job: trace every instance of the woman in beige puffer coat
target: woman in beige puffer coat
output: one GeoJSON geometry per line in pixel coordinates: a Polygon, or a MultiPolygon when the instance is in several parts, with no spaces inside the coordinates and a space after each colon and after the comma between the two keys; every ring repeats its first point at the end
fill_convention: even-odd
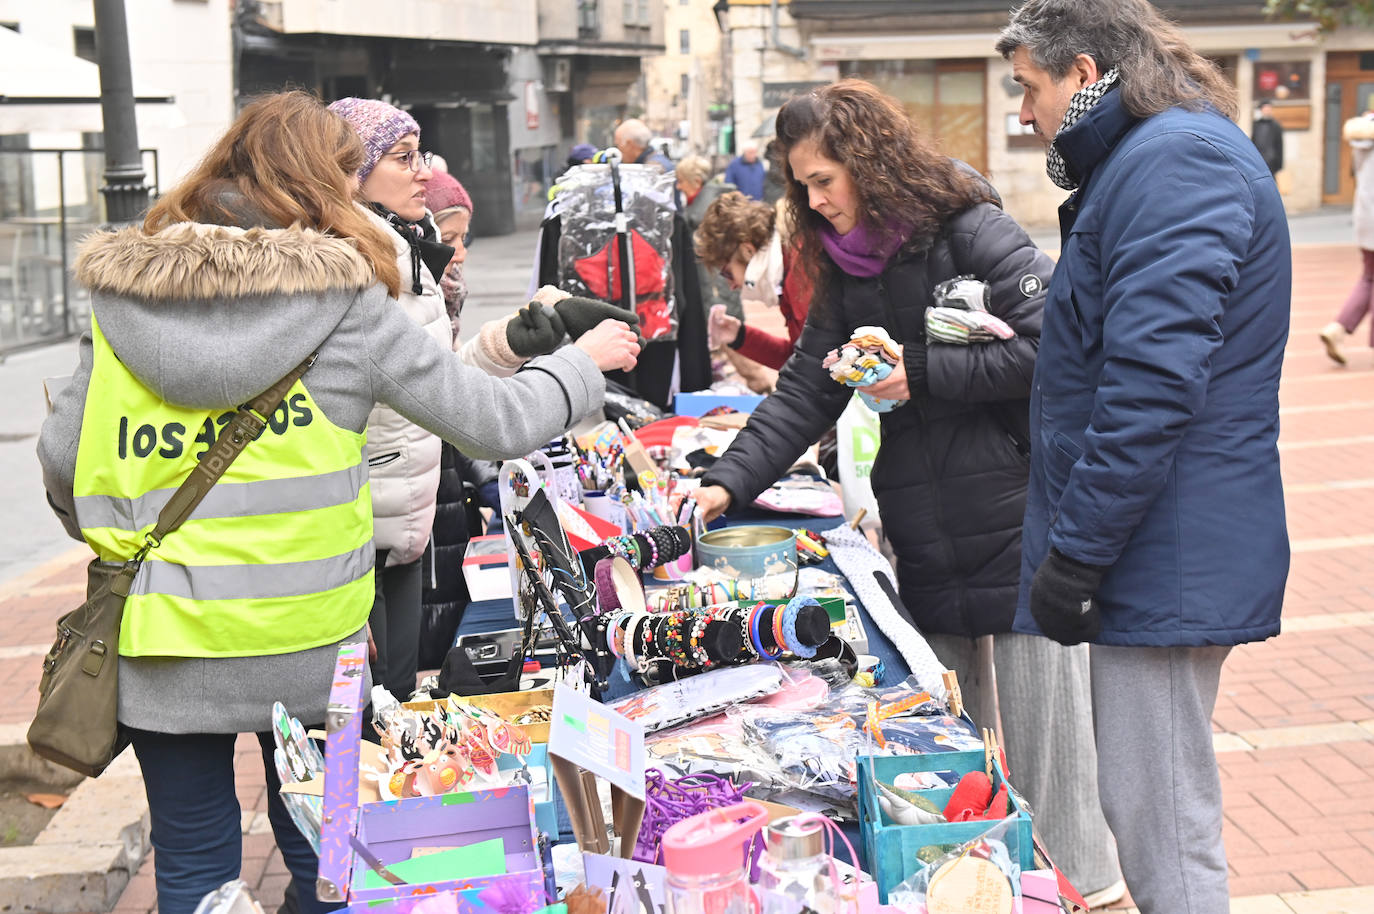
{"type": "MultiPolygon", "coordinates": [[[[398,303],[416,323],[443,345],[455,347],[464,361],[498,378],[515,374],[529,358],[555,350],[564,340],[566,328],[551,306],[568,299],[561,307],[579,307],[581,320],[612,318],[634,322],[625,312],[608,304],[572,298],[554,289],[541,289],[534,302],[510,317],[486,322],[475,337],[460,346],[454,335],[439,282],[455,251],[440,243],[424,201],[424,190],[431,177],[430,154],[419,152],[419,126],[409,114],[381,101],[350,98],[334,102],[329,108],[349,122],[362,140],[368,156],[359,172],[360,194],[370,207],[369,216],[393,238],[402,280],[398,303]]],[[[376,598],[369,622],[376,648],[372,675],[400,700],[408,699],[416,684],[422,593],[421,559],[428,543],[435,513],[442,443],[440,439],[407,420],[389,407],[377,406],[369,417],[367,451],[377,553],[376,598]]],[[[569,416],[569,425],[582,417],[569,416]]]]}

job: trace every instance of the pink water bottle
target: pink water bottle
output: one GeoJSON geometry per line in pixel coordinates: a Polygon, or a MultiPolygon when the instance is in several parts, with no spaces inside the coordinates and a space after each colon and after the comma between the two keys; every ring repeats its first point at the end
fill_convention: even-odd
{"type": "Polygon", "coordinates": [[[663,834],[662,845],[666,870],[666,914],[755,914],[757,905],[747,873],[747,850],[754,837],[768,820],[767,810],[758,802],[745,802],[695,815],[672,826],[663,834]]]}

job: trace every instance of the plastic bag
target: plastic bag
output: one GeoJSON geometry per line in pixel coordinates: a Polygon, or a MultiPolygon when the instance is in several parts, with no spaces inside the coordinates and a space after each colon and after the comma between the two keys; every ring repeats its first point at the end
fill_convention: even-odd
{"type": "Polygon", "coordinates": [[[1011,914],[1020,891],[1020,867],[1008,848],[1008,837],[1017,825],[1017,819],[1013,817],[994,822],[979,837],[963,843],[941,854],[936,846],[920,849],[918,859],[932,858],[920,870],[888,892],[888,903],[904,909],[924,911],[930,914],[959,914],[974,910],[996,914],[1011,914]]]}
{"type": "Polygon", "coordinates": [[[870,476],[881,441],[880,422],[878,414],[866,406],[856,393],[837,422],[837,457],[842,501],[846,517],[853,517],[862,509],[875,519],[879,516],[879,509],[871,487],[870,476]]]}

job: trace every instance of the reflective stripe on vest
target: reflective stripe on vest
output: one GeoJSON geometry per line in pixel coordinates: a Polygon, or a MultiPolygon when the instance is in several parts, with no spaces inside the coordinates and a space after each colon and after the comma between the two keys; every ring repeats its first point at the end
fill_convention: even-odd
{"type": "MultiPolygon", "coordinates": [[[[363,627],[374,599],[372,523],[367,471],[361,455],[365,436],[333,425],[315,404],[302,380],[296,382],[258,440],[249,445],[186,522],[150,554],[133,583],[121,627],[120,654],[127,656],[228,657],[286,653],[335,642],[363,627]]],[[[93,362],[77,458],[75,485],[77,519],[89,544],[106,561],[122,561],[137,550],[160,510],[232,414],[166,404],[128,371],[115,355],[92,318],[93,362]]]]}

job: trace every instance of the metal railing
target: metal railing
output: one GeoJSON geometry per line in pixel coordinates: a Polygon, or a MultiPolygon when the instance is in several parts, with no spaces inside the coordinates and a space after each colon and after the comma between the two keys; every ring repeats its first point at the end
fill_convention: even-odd
{"type": "MultiPolygon", "coordinates": [[[[104,165],[103,149],[48,149],[0,150],[0,354],[36,344],[66,339],[87,329],[90,322],[89,294],[73,282],[70,269],[79,239],[106,224],[105,205],[100,190],[104,165]]],[[[146,149],[141,151],[155,198],[159,184],[157,150],[146,149]]]]}

